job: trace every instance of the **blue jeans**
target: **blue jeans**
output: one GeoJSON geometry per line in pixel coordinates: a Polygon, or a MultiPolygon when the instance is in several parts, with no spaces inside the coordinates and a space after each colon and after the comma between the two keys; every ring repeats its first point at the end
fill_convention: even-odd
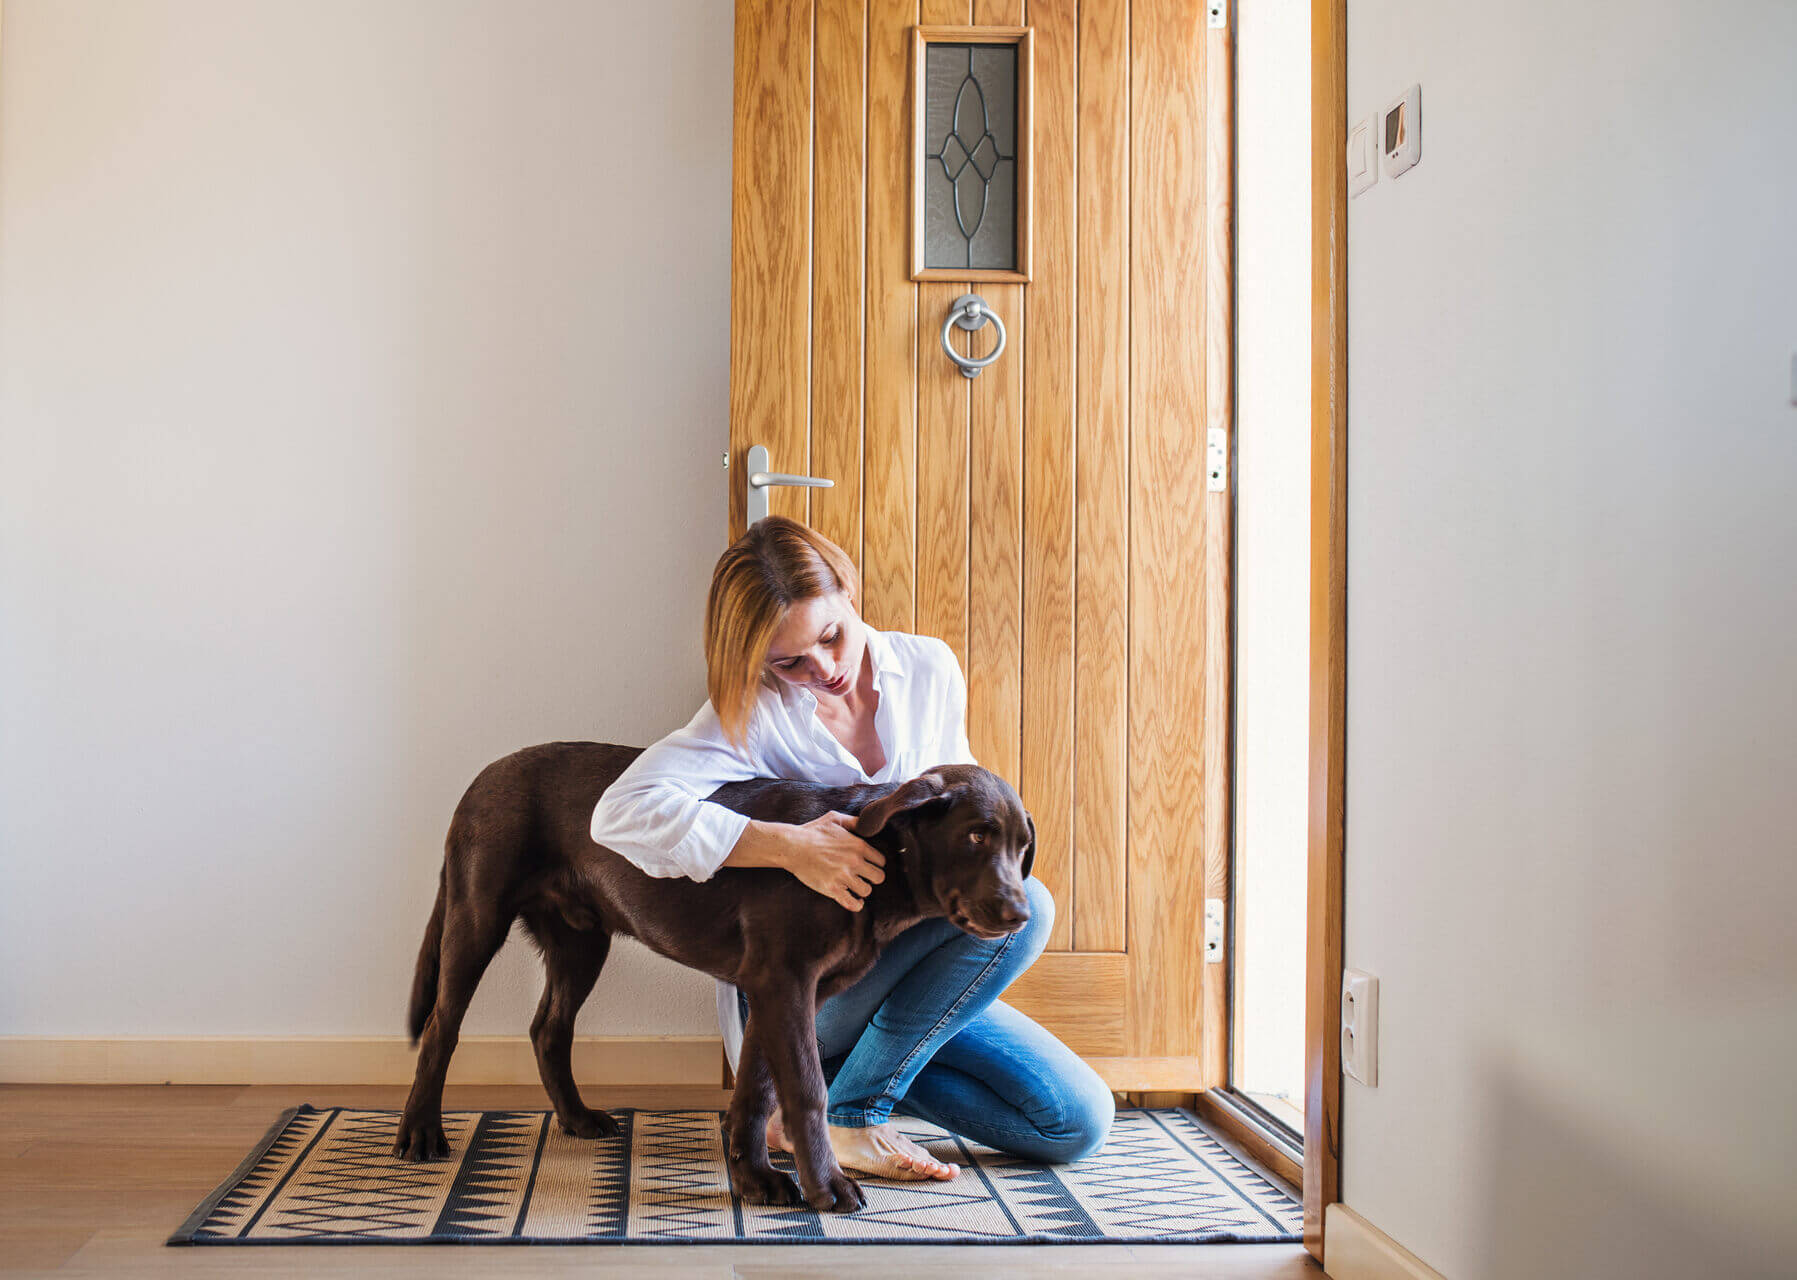
{"type": "Polygon", "coordinates": [[[828,1123],[844,1127],[862,1127],[886,1122],[894,1110],[916,1116],[994,1148],[1044,1162],[1073,1161],[1102,1147],[1115,1114],[1112,1094],[1097,1074],[1048,1030],[996,998],[1043,950],[1054,920],[1054,901],[1044,886],[1032,877],[1024,883],[1032,918],[1018,933],[994,940],[975,939],[944,919],[925,920],[892,940],[863,979],[821,1003],[815,1024],[828,1092],[828,1123]]]}

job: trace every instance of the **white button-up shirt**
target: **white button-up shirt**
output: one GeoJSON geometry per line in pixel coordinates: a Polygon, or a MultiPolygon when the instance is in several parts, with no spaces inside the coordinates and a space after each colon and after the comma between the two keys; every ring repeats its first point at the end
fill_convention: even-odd
{"type": "Polygon", "coordinates": [[[872,776],[816,716],[817,697],[810,690],[781,682],[776,690],[761,686],[743,749],[731,745],[709,698],[689,722],[645,750],[602,794],[591,819],[591,838],[625,857],[652,876],[707,880],[725,860],[748,824],[748,817],[705,798],[726,782],[761,777],[799,779],[835,786],[906,780],[942,763],[975,763],[966,735],[966,681],[951,647],[938,638],[866,627],[866,643],[878,697],[874,727],[886,755],[886,765],[872,776]]]}

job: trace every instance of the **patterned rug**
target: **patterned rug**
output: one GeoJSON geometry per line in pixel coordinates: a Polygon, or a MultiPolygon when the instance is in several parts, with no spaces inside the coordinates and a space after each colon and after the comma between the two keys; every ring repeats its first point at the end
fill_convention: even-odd
{"type": "MultiPolygon", "coordinates": [[[[1302,1207],[1262,1169],[1228,1149],[1185,1109],[1120,1110],[1105,1149],[1075,1164],[1043,1165],[1003,1154],[913,1118],[899,1117],[900,1128],[963,1172],[948,1183],[861,1179],[869,1204],[853,1215],[748,1205],[731,1193],[723,1156],[721,1112],[613,1111],[623,1134],[591,1141],[566,1136],[548,1113],[528,1111],[448,1112],[443,1118],[453,1155],[446,1161],[409,1164],[391,1156],[397,1112],[302,1107],[286,1112],[236,1171],[195,1209],[169,1244],[572,1243],[929,1243],[1290,1242],[1300,1240],[1302,1207]]],[[[791,1158],[781,1154],[775,1165],[791,1173],[791,1158]]]]}

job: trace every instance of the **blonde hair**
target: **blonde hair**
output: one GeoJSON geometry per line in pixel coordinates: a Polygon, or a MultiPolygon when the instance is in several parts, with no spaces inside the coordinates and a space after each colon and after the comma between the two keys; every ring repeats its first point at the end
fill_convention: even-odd
{"type": "Polygon", "coordinates": [[[855,565],[836,543],[799,522],[780,516],[769,516],[757,522],[721,554],[714,571],[707,602],[704,642],[709,696],[727,736],[739,749],[746,742],[748,727],[761,686],[776,687],[776,679],[764,666],[772,639],[793,604],[840,591],[857,607],[862,583],[855,565]]]}

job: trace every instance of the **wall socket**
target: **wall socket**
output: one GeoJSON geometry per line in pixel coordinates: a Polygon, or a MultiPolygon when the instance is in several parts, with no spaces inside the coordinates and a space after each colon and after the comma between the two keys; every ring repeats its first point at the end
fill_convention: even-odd
{"type": "Polygon", "coordinates": [[[1341,996],[1341,1062],[1346,1074],[1370,1087],[1377,1086],[1378,1005],[1378,978],[1358,971],[1344,970],[1341,996]]]}

